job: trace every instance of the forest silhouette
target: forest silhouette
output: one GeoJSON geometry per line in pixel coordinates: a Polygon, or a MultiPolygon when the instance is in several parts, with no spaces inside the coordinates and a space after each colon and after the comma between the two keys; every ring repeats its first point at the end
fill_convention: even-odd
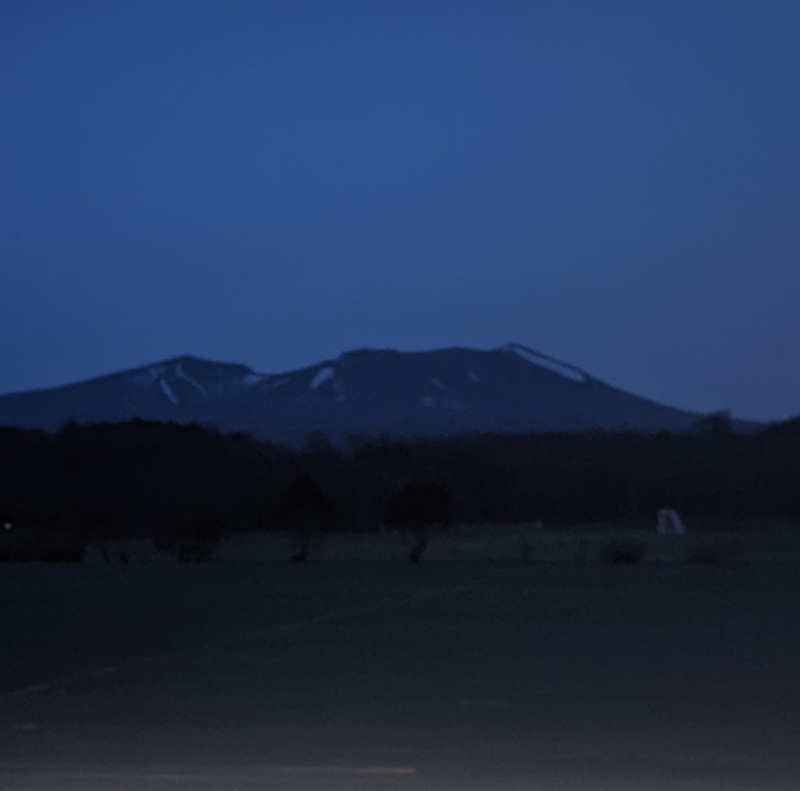
{"type": "Polygon", "coordinates": [[[689,520],[800,519],[800,418],[745,434],[734,433],[723,416],[710,416],[685,433],[594,432],[517,435],[479,434],[412,440],[352,436],[336,447],[322,434],[311,434],[302,448],[294,449],[261,442],[243,433],[227,434],[202,426],[132,420],[124,423],[67,424],[55,434],[9,427],[0,429],[0,525],[0,559],[78,560],[87,542],[130,537],[148,537],[158,546],[190,546],[188,559],[203,559],[204,548],[227,536],[244,531],[294,531],[306,537],[333,531],[373,531],[384,525],[418,531],[432,524],[499,524],[541,522],[554,526],[622,519],[651,518],[660,507],[672,507],[689,520]]]}

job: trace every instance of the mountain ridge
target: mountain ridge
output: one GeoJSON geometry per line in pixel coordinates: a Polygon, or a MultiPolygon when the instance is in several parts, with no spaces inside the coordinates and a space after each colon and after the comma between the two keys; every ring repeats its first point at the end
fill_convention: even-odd
{"type": "Polygon", "coordinates": [[[0,424],[54,430],[70,420],[91,423],[135,418],[209,424],[223,430],[243,430],[263,439],[293,443],[318,430],[339,438],[349,433],[419,436],[477,431],[502,432],[609,430],[674,431],[686,430],[705,415],[678,409],[616,389],[578,367],[514,342],[492,349],[484,350],[458,346],[415,352],[368,348],[345,351],[335,357],[282,373],[260,373],[243,364],[210,360],[189,354],[64,385],[0,395],[0,424]]]}

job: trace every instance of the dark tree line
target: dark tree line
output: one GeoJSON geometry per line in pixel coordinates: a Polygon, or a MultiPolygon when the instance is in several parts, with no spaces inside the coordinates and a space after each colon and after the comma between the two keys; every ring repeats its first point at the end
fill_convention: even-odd
{"type": "Polygon", "coordinates": [[[200,426],[134,421],[119,424],[67,425],[55,434],[11,428],[0,428],[0,524],[83,540],[147,535],[163,543],[189,535],[210,541],[235,531],[292,529],[306,535],[331,530],[370,530],[382,524],[415,529],[426,524],[456,522],[495,523],[544,520],[556,524],[651,516],[659,507],[672,506],[689,518],[800,518],[800,418],[747,435],[733,433],[724,420],[715,419],[683,434],[601,433],[522,435],[474,435],[413,441],[351,437],[340,449],[315,434],[301,452],[263,443],[243,434],[224,434],[200,426]]]}

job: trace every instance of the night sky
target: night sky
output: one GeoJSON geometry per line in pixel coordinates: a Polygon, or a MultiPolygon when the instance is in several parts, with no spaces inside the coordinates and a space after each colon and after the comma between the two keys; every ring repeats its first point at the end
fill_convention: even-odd
{"type": "Polygon", "coordinates": [[[800,1],[736,0],[453,2],[301,0],[111,2],[5,0],[0,6],[0,275],[0,391],[50,386],[187,353],[278,371],[314,362],[352,348],[383,347],[418,350],[450,345],[490,348],[514,340],[577,365],[612,384],[673,405],[702,411],[729,408],[742,417],[777,420],[800,410],[800,1]]]}

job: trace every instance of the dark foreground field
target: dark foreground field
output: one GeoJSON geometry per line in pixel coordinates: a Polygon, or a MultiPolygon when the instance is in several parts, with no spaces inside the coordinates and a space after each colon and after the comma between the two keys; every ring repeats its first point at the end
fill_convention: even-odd
{"type": "Polygon", "coordinates": [[[90,566],[0,566],[0,788],[15,791],[226,789],[297,790],[604,789],[800,789],[800,574],[793,563],[595,565],[444,562],[423,564],[338,562],[329,563],[90,566]]]}

